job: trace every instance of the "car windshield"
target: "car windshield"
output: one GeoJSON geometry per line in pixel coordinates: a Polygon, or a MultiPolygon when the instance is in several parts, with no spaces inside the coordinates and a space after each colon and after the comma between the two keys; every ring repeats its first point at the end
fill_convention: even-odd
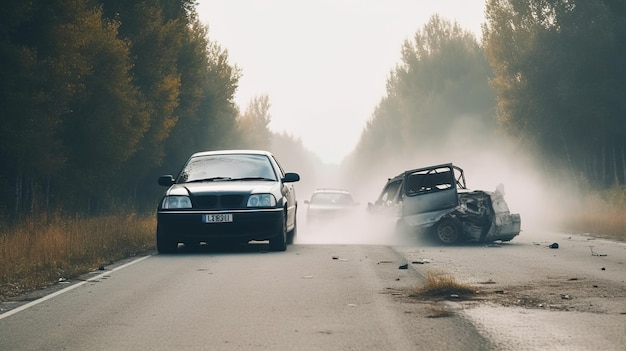
{"type": "Polygon", "coordinates": [[[276,182],[277,178],[269,159],[265,155],[243,154],[221,154],[219,155],[210,155],[198,156],[191,159],[180,174],[177,181],[179,183],[189,182],[208,181],[251,180],[258,179],[272,180],[276,182]]]}
{"type": "Polygon", "coordinates": [[[332,193],[317,193],[312,196],[311,203],[316,204],[341,205],[347,205],[353,203],[353,199],[349,194],[343,193],[332,193]]]}

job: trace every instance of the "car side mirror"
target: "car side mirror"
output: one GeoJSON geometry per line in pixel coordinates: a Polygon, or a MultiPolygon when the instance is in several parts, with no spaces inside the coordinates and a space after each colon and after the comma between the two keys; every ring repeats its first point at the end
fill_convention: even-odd
{"type": "Polygon", "coordinates": [[[300,180],[300,177],[298,173],[288,172],[286,174],[285,172],[285,177],[281,180],[285,183],[294,182],[296,182],[300,180]]]}
{"type": "Polygon", "coordinates": [[[163,175],[158,178],[158,184],[162,186],[171,186],[175,181],[172,175],[163,175]]]}

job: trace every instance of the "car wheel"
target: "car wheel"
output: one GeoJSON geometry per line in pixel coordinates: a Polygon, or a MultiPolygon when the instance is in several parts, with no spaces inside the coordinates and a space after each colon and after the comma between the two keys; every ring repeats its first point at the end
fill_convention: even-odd
{"type": "Polygon", "coordinates": [[[269,240],[269,249],[272,251],[285,251],[287,246],[287,238],[286,219],[286,215],[285,215],[282,221],[282,228],[280,229],[280,233],[278,233],[278,235],[274,237],[269,240]]]}
{"type": "Polygon", "coordinates": [[[157,226],[157,232],[156,236],[157,244],[157,248],[158,252],[162,254],[175,253],[178,246],[178,242],[168,237],[164,231],[164,230],[157,226]]]}
{"type": "Polygon", "coordinates": [[[461,240],[462,232],[462,226],[460,222],[456,219],[452,218],[444,218],[436,225],[435,232],[437,239],[442,243],[447,245],[456,243],[461,240]]]}

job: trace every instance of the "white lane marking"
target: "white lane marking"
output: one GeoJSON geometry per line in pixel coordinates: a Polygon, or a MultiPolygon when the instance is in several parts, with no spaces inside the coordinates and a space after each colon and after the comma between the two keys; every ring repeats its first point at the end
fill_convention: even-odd
{"type": "Polygon", "coordinates": [[[7,317],[20,312],[31,307],[65,293],[85,284],[92,281],[97,280],[116,271],[127,267],[131,265],[139,262],[152,256],[145,256],[142,257],[115,268],[111,270],[90,278],[81,282],[74,284],[56,292],[25,304],[1,314],[0,315],[0,320],[7,317]]]}

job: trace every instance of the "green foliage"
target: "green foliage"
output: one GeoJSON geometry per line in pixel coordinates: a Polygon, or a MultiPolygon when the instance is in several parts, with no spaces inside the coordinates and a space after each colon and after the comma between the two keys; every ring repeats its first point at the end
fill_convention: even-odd
{"type": "Polygon", "coordinates": [[[269,111],[271,105],[267,95],[253,98],[243,115],[239,116],[237,126],[242,137],[239,148],[243,148],[262,149],[269,150],[271,143],[271,132],[269,129],[269,124],[271,121],[271,115],[269,111]]]}
{"type": "Polygon", "coordinates": [[[486,53],[495,73],[492,83],[498,94],[498,117],[503,127],[527,145],[534,145],[545,157],[546,167],[565,166],[571,173],[571,180],[583,179],[597,189],[626,182],[626,121],[624,117],[626,86],[623,82],[626,78],[626,7],[623,2],[610,0],[549,0],[490,0],[487,5],[483,39],[486,53]]]}
{"type": "Polygon", "coordinates": [[[494,111],[495,95],[488,83],[490,68],[481,48],[471,33],[462,30],[458,24],[449,22],[435,15],[414,37],[412,41],[407,40],[402,47],[402,64],[397,66],[387,82],[387,95],[382,99],[363,133],[355,152],[354,164],[383,163],[392,155],[396,158],[412,157],[419,148],[424,153],[454,147],[455,143],[464,141],[471,144],[480,144],[486,135],[492,134],[495,129],[494,111]],[[455,126],[462,126],[463,132],[459,134],[455,126]]]}
{"type": "Polygon", "coordinates": [[[238,111],[232,100],[239,77],[239,70],[229,64],[226,52],[208,38],[206,29],[198,20],[192,0],[135,2],[122,0],[90,0],[28,1],[9,0],[4,4],[0,26],[0,209],[6,219],[52,208],[83,212],[101,212],[144,206],[152,208],[159,189],[154,186],[154,178],[162,169],[175,170],[190,153],[200,150],[222,147],[238,137],[234,122],[238,111]]]}

